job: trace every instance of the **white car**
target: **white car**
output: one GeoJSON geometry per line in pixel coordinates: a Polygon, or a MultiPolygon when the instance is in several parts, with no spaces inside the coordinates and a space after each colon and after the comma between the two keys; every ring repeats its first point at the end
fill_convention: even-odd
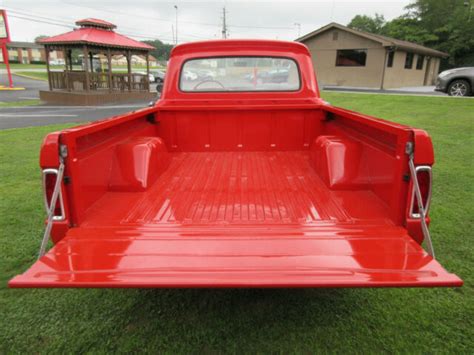
{"type": "Polygon", "coordinates": [[[198,71],[198,78],[201,80],[214,80],[216,76],[216,74],[214,71],[207,69],[203,69],[198,71]]]}
{"type": "Polygon", "coordinates": [[[66,62],[62,59],[54,59],[50,60],[49,64],[52,65],[64,65],[65,63],[66,62]]]}
{"type": "Polygon", "coordinates": [[[190,81],[194,81],[195,80],[198,78],[198,75],[192,71],[186,70],[183,72],[183,76],[184,80],[190,81]]]}
{"type": "MultiPolygon", "coordinates": [[[[148,79],[149,77],[149,82],[155,82],[155,78],[153,74],[151,73],[149,73],[148,79]]],[[[147,74],[148,73],[142,71],[140,72],[134,72],[134,74],[138,74],[141,75],[146,76],[147,74]]]]}

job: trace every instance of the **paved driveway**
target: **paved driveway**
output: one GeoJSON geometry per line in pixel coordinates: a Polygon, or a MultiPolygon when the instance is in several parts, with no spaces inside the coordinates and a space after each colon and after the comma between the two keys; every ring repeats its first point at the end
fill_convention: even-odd
{"type": "Polygon", "coordinates": [[[41,126],[59,123],[81,123],[99,120],[132,111],[147,107],[147,102],[133,104],[109,106],[86,107],[80,106],[33,106],[5,108],[0,108],[0,129],[16,128],[34,126],[41,126]]]}
{"type": "MultiPolygon", "coordinates": [[[[22,87],[26,90],[16,91],[0,91],[0,102],[9,102],[27,100],[35,99],[39,99],[39,90],[48,90],[48,82],[39,80],[35,80],[29,79],[15,75],[13,75],[13,82],[15,87],[22,87]]],[[[8,85],[8,79],[7,75],[3,73],[4,74],[0,74],[0,83],[4,85],[8,85]]]]}
{"type": "MultiPolygon", "coordinates": [[[[97,107],[83,106],[54,106],[44,105],[20,107],[10,107],[0,108],[0,129],[4,129],[24,127],[48,125],[58,123],[81,123],[99,120],[139,109],[147,106],[149,102],[138,102],[140,103],[118,105],[96,106],[97,107]]],[[[26,90],[18,91],[0,91],[0,101],[7,102],[14,102],[35,99],[39,99],[39,90],[48,89],[48,83],[44,81],[29,79],[14,75],[13,78],[15,86],[25,87],[26,90]]],[[[7,83],[7,78],[6,74],[0,74],[0,83],[7,83]]]]}

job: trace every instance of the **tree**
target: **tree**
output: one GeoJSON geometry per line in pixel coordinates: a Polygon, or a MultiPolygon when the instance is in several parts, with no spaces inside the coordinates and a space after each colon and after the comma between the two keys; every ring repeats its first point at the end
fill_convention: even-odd
{"type": "Polygon", "coordinates": [[[424,41],[423,44],[450,54],[449,59],[442,62],[442,68],[457,66],[474,66],[474,20],[469,16],[471,10],[470,3],[466,1],[467,7],[462,0],[455,1],[451,0],[416,0],[406,8],[409,17],[415,20],[418,26],[424,30],[435,35],[438,39],[424,41]]]}
{"type": "Polygon", "coordinates": [[[381,32],[384,35],[394,38],[408,41],[424,45],[435,43],[439,40],[438,36],[424,28],[418,20],[411,18],[407,16],[401,16],[386,23],[381,32]]]}
{"type": "Polygon", "coordinates": [[[174,46],[170,44],[166,44],[159,40],[148,40],[142,42],[145,43],[154,47],[155,49],[150,51],[151,56],[152,55],[159,60],[168,60],[170,55],[171,50],[174,46]]]}
{"type": "Polygon", "coordinates": [[[373,17],[362,15],[355,16],[348,25],[348,27],[377,34],[382,34],[387,36],[420,44],[449,54],[449,58],[441,60],[441,69],[462,66],[474,66],[474,14],[469,17],[471,9],[470,4],[462,0],[414,0],[405,8],[406,13],[399,17],[387,22],[384,21],[383,16],[377,14],[373,17]]]}
{"type": "Polygon", "coordinates": [[[382,30],[385,23],[384,16],[376,13],[374,17],[372,17],[365,15],[356,15],[351,21],[348,25],[348,27],[354,29],[362,31],[376,34],[380,34],[382,30]]]}
{"type": "Polygon", "coordinates": [[[44,35],[40,35],[36,37],[35,37],[34,41],[37,42],[41,40],[50,37],[45,35],[44,35]]]}

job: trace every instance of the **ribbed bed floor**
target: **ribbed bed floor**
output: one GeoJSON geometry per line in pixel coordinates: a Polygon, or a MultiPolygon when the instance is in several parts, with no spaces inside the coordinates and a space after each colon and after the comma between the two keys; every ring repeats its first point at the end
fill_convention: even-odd
{"type": "Polygon", "coordinates": [[[102,225],[108,220],[114,224],[142,223],[149,224],[162,223],[195,224],[306,224],[320,223],[324,221],[349,222],[355,219],[377,219],[378,223],[389,223],[386,208],[377,196],[370,191],[330,191],[311,167],[308,151],[293,151],[291,152],[211,152],[173,153],[170,166],[158,179],[150,189],[142,193],[109,192],[90,209],[85,225],[102,225]]]}

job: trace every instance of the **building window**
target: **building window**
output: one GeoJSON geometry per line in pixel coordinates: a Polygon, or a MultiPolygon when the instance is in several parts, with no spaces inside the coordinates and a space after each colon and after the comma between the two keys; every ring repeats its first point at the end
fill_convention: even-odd
{"type": "Polygon", "coordinates": [[[333,38],[334,42],[336,40],[338,40],[338,32],[337,31],[333,31],[333,38]]]}
{"type": "Polygon", "coordinates": [[[423,55],[418,55],[417,59],[416,68],[417,70],[421,70],[423,69],[424,57],[423,55]]]}
{"type": "Polygon", "coordinates": [[[350,50],[337,50],[336,66],[365,66],[366,64],[367,53],[367,49],[352,49],[350,50]]]}
{"type": "Polygon", "coordinates": [[[412,53],[408,53],[407,51],[406,55],[405,64],[405,69],[412,69],[413,64],[414,54],[412,53]]]}
{"type": "Polygon", "coordinates": [[[394,56],[395,52],[394,51],[390,51],[388,54],[387,63],[387,67],[393,67],[394,56]]]}

